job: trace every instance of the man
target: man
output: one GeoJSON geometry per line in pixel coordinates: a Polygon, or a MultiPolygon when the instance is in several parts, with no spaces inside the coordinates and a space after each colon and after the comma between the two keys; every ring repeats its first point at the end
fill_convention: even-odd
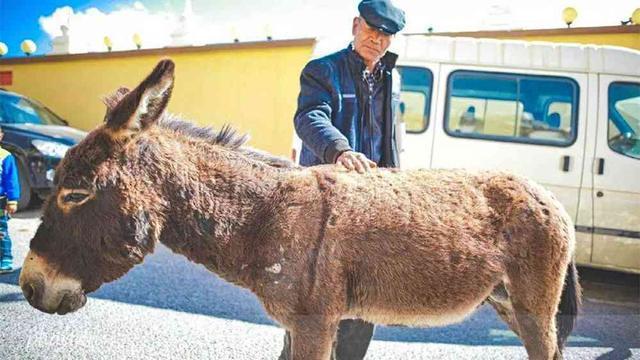
{"type": "MultiPolygon", "coordinates": [[[[387,167],[399,167],[395,117],[399,101],[399,77],[393,74],[397,55],[387,51],[395,34],[403,29],[405,22],[404,12],[396,7],[388,0],[364,0],[358,6],[359,16],[354,18],[352,28],[353,42],[345,49],[308,63],[301,74],[301,89],[298,100],[298,108],[294,117],[295,129],[302,142],[300,165],[307,166],[328,163],[338,163],[349,169],[363,173],[376,166],[387,167]]],[[[363,359],[373,334],[373,324],[358,320],[344,320],[340,324],[332,358],[339,360],[363,359]]],[[[281,359],[289,359],[290,338],[287,333],[281,359]]]]}

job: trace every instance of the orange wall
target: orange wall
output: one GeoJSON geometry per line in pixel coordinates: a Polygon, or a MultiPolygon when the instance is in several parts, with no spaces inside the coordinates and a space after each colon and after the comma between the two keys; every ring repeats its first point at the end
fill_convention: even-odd
{"type": "Polygon", "coordinates": [[[309,39],[290,41],[278,41],[197,48],[179,48],[118,53],[54,56],[0,60],[0,71],[13,71],[13,85],[4,88],[35,98],[69,121],[72,126],[87,130],[92,129],[103,120],[105,109],[101,99],[120,86],[134,87],[148,74],[159,59],[169,57],[176,62],[176,82],[168,111],[180,114],[198,124],[219,126],[228,122],[236,128],[251,135],[250,145],[277,154],[289,156],[293,131],[293,119],[299,87],[299,74],[311,55],[314,41],[309,39]]]}

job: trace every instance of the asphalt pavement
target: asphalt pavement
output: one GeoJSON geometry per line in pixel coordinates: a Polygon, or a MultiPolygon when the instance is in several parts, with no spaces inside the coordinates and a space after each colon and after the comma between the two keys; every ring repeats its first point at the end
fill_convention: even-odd
{"type": "MultiPolygon", "coordinates": [[[[205,269],[159,245],[156,252],[118,281],[106,285],[90,296],[87,305],[75,313],[63,316],[44,314],[30,307],[24,299],[17,284],[19,272],[0,276],[0,359],[276,359],[282,345],[283,330],[267,316],[257,298],[247,291],[227,283],[205,269]]],[[[570,337],[565,357],[569,359],[640,359],[640,285],[638,276],[585,269],[581,269],[582,283],[585,289],[584,307],[576,329],[570,337]]],[[[526,353],[519,340],[499,319],[490,307],[484,306],[462,323],[438,328],[378,327],[366,359],[526,359],[526,353]]],[[[10,223],[17,266],[21,264],[28,248],[28,243],[39,222],[39,210],[33,210],[18,214],[10,223]]]]}

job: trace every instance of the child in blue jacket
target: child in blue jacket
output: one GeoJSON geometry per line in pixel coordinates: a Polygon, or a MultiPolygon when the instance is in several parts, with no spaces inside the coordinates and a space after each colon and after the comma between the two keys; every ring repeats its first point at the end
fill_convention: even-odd
{"type": "MultiPolygon", "coordinates": [[[[18,178],[18,171],[14,156],[5,149],[0,147],[0,163],[2,164],[0,182],[0,196],[7,196],[7,202],[6,209],[0,213],[0,245],[0,273],[5,273],[13,271],[13,259],[11,251],[11,239],[8,232],[8,222],[9,216],[17,211],[17,203],[20,196],[20,186],[18,178]]],[[[4,135],[0,128],[0,142],[4,135]]]]}

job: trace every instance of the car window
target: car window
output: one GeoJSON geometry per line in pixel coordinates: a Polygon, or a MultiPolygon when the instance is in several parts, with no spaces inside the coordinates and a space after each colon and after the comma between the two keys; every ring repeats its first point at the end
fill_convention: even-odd
{"type": "Polygon", "coordinates": [[[640,84],[634,83],[615,82],[610,84],[608,91],[608,145],[614,151],[619,153],[640,160],[640,84]]]}
{"type": "Polygon", "coordinates": [[[26,98],[9,94],[0,93],[0,122],[18,124],[28,124],[64,125],[63,121],[49,110],[43,106],[26,98]]]}
{"type": "Polygon", "coordinates": [[[448,81],[445,123],[445,131],[452,136],[504,141],[521,142],[546,145],[567,146],[572,144],[576,137],[578,86],[576,82],[568,78],[544,76],[470,71],[455,71],[449,77],[448,81]]]}
{"type": "Polygon", "coordinates": [[[429,69],[419,67],[401,66],[398,69],[401,75],[401,92],[400,115],[405,123],[407,132],[412,133],[420,133],[425,131],[428,127],[429,111],[431,99],[433,76],[429,69]]]}

